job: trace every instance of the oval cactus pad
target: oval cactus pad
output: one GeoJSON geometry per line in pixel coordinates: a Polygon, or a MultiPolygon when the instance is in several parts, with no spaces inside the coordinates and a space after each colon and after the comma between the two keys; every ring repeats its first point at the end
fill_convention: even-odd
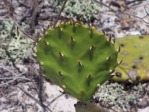
{"type": "Polygon", "coordinates": [[[107,39],[104,35],[98,32],[94,29],[89,28],[79,23],[73,21],[69,21],[69,22],[64,23],[52,29],[48,30],[43,38],[39,39],[37,46],[37,60],[41,63],[45,77],[51,81],[52,82],[58,85],[67,93],[77,98],[78,100],[83,101],[90,99],[93,95],[97,88],[97,85],[99,85],[103,83],[109,79],[110,75],[110,74],[115,68],[118,64],[117,63],[117,52],[115,49],[114,44],[113,44],[109,41],[107,39]]]}
{"type": "Polygon", "coordinates": [[[122,38],[116,39],[116,47],[121,46],[121,49],[119,54],[118,55],[118,59],[119,61],[122,60],[122,63],[116,68],[115,73],[115,77],[114,75],[113,80],[120,81],[129,81],[134,82],[149,81],[149,35],[144,35],[142,36],[127,36],[122,38]]]}

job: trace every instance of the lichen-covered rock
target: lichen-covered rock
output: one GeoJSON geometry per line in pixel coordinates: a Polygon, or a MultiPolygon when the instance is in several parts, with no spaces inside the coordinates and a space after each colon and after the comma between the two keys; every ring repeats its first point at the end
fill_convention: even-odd
{"type": "MultiPolygon", "coordinates": [[[[139,83],[135,85],[132,85],[130,84],[126,86],[124,82],[124,84],[121,84],[117,82],[112,83],[108,81],[102,85],[101,86],[95,94],[94,97],[99,103],[99,104],[108,109],[109,109],[109,107],[117,112],[135,112],[130,110],[130,109],[135,106],[133,105],[138,105],[140,101],[139,100],[144,93],[145,92],[143,92],[146,87],[146,84],[143,84],[139,83]]],[[[99,111],[102,112],[104,111],[99,111]]]]}
{"type": "Polygon", "coordinates": [[[121,49],[119,54],[118,55],[118,60],[121,61],[122,59],[122,63],[116,68],[115,73],[115,77],[114,75],[113,80],[118,81],[126,81],[136,82],[145,81],[149,81],[149,47],[149,35],[143,35],[141,36],[127,36],[122,38],[116,39],[116,43],[115,45],[116,47],[121,46],[121,49]]]}
{"type": "Polygon", "coordinates": [[[47,77],[52,82],[57,84],[64,89],[65,92],[77,98],[78,100],[83,101],[90,99],[93,95],[97,88],[97,86],[103,83],[109,79],[110,75],[118,64],[117,63],[117,52],[115,49],[114,44],[107,40],[107,38],[102,34],[98,32],[94,29],[93,28],[91,29],[79,23],[73,21],[69,21],[54,28],[47,31],[44,37],[40,39],[37,45],[37,59],[41,63],[44,73],[45,77],[47,77]]]}

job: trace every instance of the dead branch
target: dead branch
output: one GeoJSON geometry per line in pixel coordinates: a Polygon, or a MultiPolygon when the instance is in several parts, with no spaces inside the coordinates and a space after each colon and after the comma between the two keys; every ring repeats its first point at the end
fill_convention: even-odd
{"type": "Polygon", "coordinates": [[[129,15],[127,16],[132,16],[141,20],[147,24],[149,24],[149,22],[145,21],[145,18],[149,15],[147,11],[146,10],[145,8],[146,14],[144,17],[140,17],[136,15],[130,14],[126,12],[128,10],[121,11],[117,11],[112,8],[101,1],[97,0],[96,1],[96,2],[108,8],[109,10],[110,11],[116,14],[116,16],[119,16],[120,14],[129,15]]]}
{"type": "Polygon", "coordinates": [[[31,35],[30,35],[22,29],[20,25],[17,23],[13,16],[14,10],[13,6],[6,0],[3,0],[4,6],[6,10],[7,10],[10,15],[10,16],[16,25],[25,36],[26,34],[26,36],[34,41],[36,41],[34,38],[33,39],[31,35]]]}
{"type": "Polygon", "coordinates": [[[18,88],[22,91],[29,97],[35,101],[37,103],[43,108],[45,108],[51,112],[53,111],[49,109],[49,107],[44,104],[41,105],[41,102],[28,93],[20,87],[18,85],[17,88],[18,88]]]}
{"type": "Polygon", "coordinates": [[[53,26],[54,27],[55,27],[58,21],[62,11],[64,10],[65,5],[67,2],[67,0],[65,0],[60,11],[59,12],[58,16],[53,26]]]}
{"type": "Polygon", "coordinates": [[[12,63],[13,67],[20,73],[21,73],[20,69],[17,67],[14,60],[11,56],[8,50],[7,49],[8,46],[5,48],[4,49],[6,53],[6,54],[9,58],[12,63]]]}
{"type": "Polygon", "coordinates": [[[31,81],[31,79],[23,77],[24,73],[25,74],[27,73],[25,72],[18,74],[16,74],[12,71],[8,70],[6,67],[2,66],[0,66],[0,68],[1,68],[6,71],[11,73],[13,76],[12,77],[8,77],[0,78],[0,81],[5,81],[5,82],[0,84],[0,87],[2,87],[6,85],[8,86],[11,82],[12,83],[17,80],[21,79],[22,80],[31,81]],[[8,82],[8,80],[9,80],[9,81],[8,82]]]}

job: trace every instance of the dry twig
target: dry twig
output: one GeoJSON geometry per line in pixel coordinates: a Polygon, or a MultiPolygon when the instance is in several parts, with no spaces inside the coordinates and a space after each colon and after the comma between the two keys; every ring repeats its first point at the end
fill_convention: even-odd
{"type": "Polygon", "coordinates": [[[29,35],[26,31],[24,31],[21,27],[16,21],[13,16],[14,10],[13,6],[6,0],[3,0],[4,4],[4,6],[10,15],[10,16],[14,22],[17,27],[18,27],[21,32],[23,32],[24,36],[25,34],[26,36],[34,41],[37,41],[33,38],[31,37],[33,36],[29,35]]]}
{"type": "Polygon", "coordinates": [[[62,11],[64,10],[65,5],[67,2],[67,0],[65,0],[60,11],[56,20],[53,26],[54,27],[55,27],[58,21],[62,11]]]}
{"type": "MultiPolygon", "coordinates": [[[[127,13],[127,10],[121,11],[119,11],[115,10],[101,1],[97,0],[96,1],[96,2],[108,8],[109,10],[110,11],[116,14],[116,16],[119,16],[120,14],[129,15],[127,16],[132,16],[141,20],[147,24],[149,24],[149,22],[145,21],[145,18],[149,15],[147,11],[146,11],[146,15],[144,17],[140,17],[136,15],[127,13]]],[[[143,8],[146,10],[145,7],[143,8]]]]}
{"type": "Polygon", "coordinates": [[[37,103],[43,108],[45,108],[51,112],[53,111],[49,109],[49,107],[44,104],[41,105],[41,102],[28,93],[20,87],[18,86],[17,86],[20,90],[24,92],[26,95],[32,99],[37,103]]]}

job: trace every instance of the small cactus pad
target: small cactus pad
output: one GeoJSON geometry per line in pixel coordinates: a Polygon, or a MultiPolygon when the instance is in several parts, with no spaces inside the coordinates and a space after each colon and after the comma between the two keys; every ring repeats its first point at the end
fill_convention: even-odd
{"type": "Polygon", "coordinates": [[[96,90],[97,86],[103,83],[107,80],[109,79],[110,75],[118,64],[117,63],[117,52],[115,49],[114,44],[107,40],[107,38],[102,34],[93,29],[88,28],[80,23],[77,23],[73,21],[68,21],[70,22],[63,23],[56,27],[45,32],[45,36],[43,38],[39,39],[39,41],[37,45],[37,60],[41,63],[44,73],[45,77],[49,79],[52,82],[59,85],[59,86],[63,88],[65,92],[77,98],[78,100],[83,101],[90,99],[96,90]]]}
{"type": "Polygon", "coordinates": [[[117,39],[116,40],[116,47],[121,46],[121,49],[119,54],[118,55],[118,60],[121,61],[122,59],[122,63],[116,68],[115,73],[115,77],[114,75],[113,80],[120,81],[129,81],[134,82],[149,81],[149,35],[145,35],[147,36],[129,36],[117,39]]]}

